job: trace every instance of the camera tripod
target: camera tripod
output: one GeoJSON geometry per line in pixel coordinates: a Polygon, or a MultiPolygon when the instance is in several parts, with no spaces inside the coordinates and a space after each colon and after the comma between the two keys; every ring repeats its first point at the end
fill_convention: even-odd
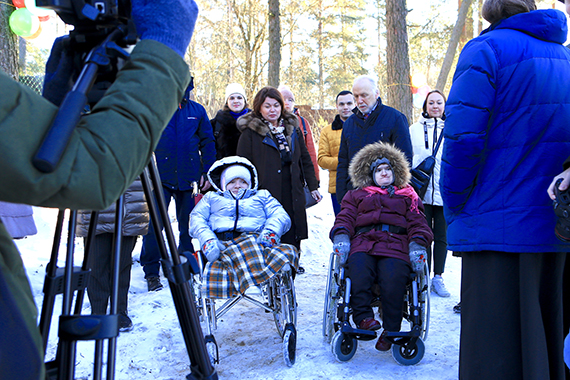
{"type": "MultiPolygon", "coordinates": [[[[118,320],[117,309],[119,266],[122,231],[122,213],[124,199],[122,195],[117,202],[112,261],[112,282],[109,315],[81,315],[82,304],[89,279],[88,260],[96,229],[98,212],[92,213],[85,249],[84,261],[80,268],[74,268],[73,257],[77,211],[70,211],[66,255],[64,268],[56,267],[63,226],[65,210],[60,210],[57,221],[50,261],[47,267],[44,288],[44,299],[41,311],[40,326],[45,351],[47,344],[56,295],[63,294],[62,312],[59,318],[58,347],[55,360],[45,364],[49,380],[74,380],[76,348],[77,341],[95,340],[95,355],[93,375],[95,380],[102,379],[103,355],[103,344],[108,342],[106,379],[114,379],[118,320]],[[73,294],[75,294],[75,306],[72,313],[73,294]]],[[[186,378],[190,380],[217,379],[217,374],[210,361],[189,282],[191,272],[198,272],[197,263],[191,254],[188,260],[178,252],[168,215],[165,201],[161,191],[162,187],[155,161],[152,160],[141,176],[144,190],[161,255],[163,271],[168,280],[178,318],[190,360],[191,373],[186,378]],[[160,226],[164,228],[168,247],[165,243],[160,226]],[[153,198],[150,184],[159,195],[153,198]]],[[[43,172],[52,172],[57,165],[85,106],[88,102],[88,94],[96,80],[99,68],[112,66],[116,72],[117,58],[128,58],[128,54],[115,43],[129,33],[124,27],[118,27],[99,45],[93,48],[87,57],[81,72],[71,91],[67,94],[40,148],[33,159],[34,167],[43,172]]]]}
{"type": "MultiPolygon", "coordinates": [[[[85,292],[88,285],[90,272],[87,265],[96,229],[98,213],[92,212],[85,247],[83,263],[80,268],[74,268],[73,259],[77,211],[70,211],[65,264],[65,268],[57,268],[57,261],[63,226],[65,209],[59,211],[51,256],[46,271],[46,277],[44,285],[44,299],[41,312],[40,325],[45,351],[47,344],[56,295],[63,294],[62,312],[59,321],[59,342],[56,359],[46,364],[48,379],[73,379],[76,353],[76,341],[95,340],[94,379],[101,379],[102,372],[104,340],[108,340],[107,361],[107,379],[114,379],[116,348],[116,339],[118,335],[118,319],[117,308],[120,252],[122,231],[124,195],[116,203],[115,226],[112,257],[110,315],[80,315],[85,292]],[[74,310],[71,312],[74,291],[76,293],[74,310]]],[[[189,282],[190,274],[198,272],[197,263],[191,254],[186,256],[179,255],[167,212],[166,203],[160,191],[162,187],[155,163],[153,159],[141,178],[152,222],[156,226],[164,226],[168,250],[160,228],[154,228],[161,254],[163,271],[168,280],[173,299],[191,364],[191,372],[186,379],[217,379],[217,374],[210,361],[189,282]],[[151,190],[151,185],[158,191],[159,196],[154,197],[151,190]]]]}

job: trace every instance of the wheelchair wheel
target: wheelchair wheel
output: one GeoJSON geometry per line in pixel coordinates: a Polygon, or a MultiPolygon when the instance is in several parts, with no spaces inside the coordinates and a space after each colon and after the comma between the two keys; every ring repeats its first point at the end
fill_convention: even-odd
{"type": "Polygon", "coordinates": [[[286,327],[288,323],[296,324],[297,320],[297,306],[294,286],[290,270],[278,274],[273,277],[270,286],[271,286],[271,290],[270,294],[272,298],[273,314],[275,322],[279,334],[283,339],[286,327]]]}
{"type": "Polygon", "coordinates": [[[400,345],[394,344],[392,347],[392,355],[395,360],[399,363],[407,366],[416,364],[420,362],[424,356],[425,352],[425,347],[424,343],[421,339],[417,339],[415,344],[408,344],[400,345]]]}
{"type": "Polygon", "coordinates": [[[330,343],[335,331],[335,325],[338,321],[337,315],[338,303],[339,303],[338,292],[339,287],[337,282],[338,274],[338,256],[331,252],[329,263],[329,269],[327,281],[324,304],[323,321],[322,332],[326,342],[330,343]]]}
{"type": "Polygon", "coordinates": [[[333,335],[331,342],[331,349],[333,354],[338,361],[343,362],[349,361],[355,354],[358,346],[358,340],[354,337],[344,334],[339,330],[333,335]]]}
{"type": "Polygon", "coordinates": [[[288,323],[285,329],[285,332],[283,338],[283,355],[285,363],[289,368],[294,365],[296,357],[296,330],[293,324],[288,323]]]}

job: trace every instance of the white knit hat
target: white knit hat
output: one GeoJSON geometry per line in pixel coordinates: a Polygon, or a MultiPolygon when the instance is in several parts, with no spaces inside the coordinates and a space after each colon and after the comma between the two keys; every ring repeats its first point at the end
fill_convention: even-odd
{"type": "Polygon", "coordinates": [[[239,164],[235,164],[228,167],[222,172],[221,177],[220,184],[224,192],[228,183],[237,178],[243,179],[249,186],[251,189],[251,174],[248,168],[239,164]]]}
{"type": "Polygon", "coordinates": [[[236,83],[231,83],[226,87],[225,94],[225,99],[226,103],[231,94],[239,94],[243,96],[244,100],[247,100],[244,88],[240,84],[236,83]]]}

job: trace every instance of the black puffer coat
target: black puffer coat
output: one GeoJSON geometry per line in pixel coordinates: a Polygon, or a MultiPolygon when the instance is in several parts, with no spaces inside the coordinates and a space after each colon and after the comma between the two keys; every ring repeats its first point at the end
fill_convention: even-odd
{"type": "MultiPolygon", "coordinates": [[[[133,236],[146,235],[148,231],[149,219],[149,211],[140,179],[138,179],[124,192],[123,216],[123,225],[122,236],[133,236]]],[[[96,234],[107,233],[114,233],[115,219],[115,202],[111,206],[104,210],[99,212],[96,234]]],[[[76,235],[80,237],[86,237],[89,226],[91,211],[78,211],[77,220],[76,235]]]]}
{"type": "Polygon", "coordinates": [[[241,134],[236,125],[236,120],[232,115],[226,104],[223,109],[218,111],[215,117],[210,121],[213,129],[216,146],[216,159],[218,160],[230,156],[235,156],[237,148],[238,141],[241,134]]]}
{"type": "MultiPolygon", "coordinates": [[[[284,194],[282,194],[282,169],[281,156],[276,143],[268,127],[261,118],[251,112],[237,119],[237,125],[241,133],[237,149],[237,154],[250,160],[257,167],[260,189],[266,189],[287,209],[287,205],[283,204],[284,194]]],[[[292,162],[290,166],[291,190],[293,215],[290,215],[295,227],[295,240],[299,241],[308,237],[307,221],[306,217],[303,172],[310,191],[318,190],[318,184],[311,159],[304,142],[302,133],[298,127],[297,116],[284,112],[284,132],[292,152],[292,162]]]]}

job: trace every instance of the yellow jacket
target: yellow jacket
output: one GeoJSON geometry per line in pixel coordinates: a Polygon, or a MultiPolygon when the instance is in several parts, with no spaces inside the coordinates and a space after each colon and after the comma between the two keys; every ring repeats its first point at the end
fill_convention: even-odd
{"type": "Polygon", "coordinates": [[[337,115],[331,126],[328,126],[322,129],[319,143],[318,158],[318,163],[321,168],[329,171],[329,193],[334,194],[336,193],[336,177],[338,161],[338,156],[342,132],[342,127],[343,123],[339,116],[337,115]]]}

